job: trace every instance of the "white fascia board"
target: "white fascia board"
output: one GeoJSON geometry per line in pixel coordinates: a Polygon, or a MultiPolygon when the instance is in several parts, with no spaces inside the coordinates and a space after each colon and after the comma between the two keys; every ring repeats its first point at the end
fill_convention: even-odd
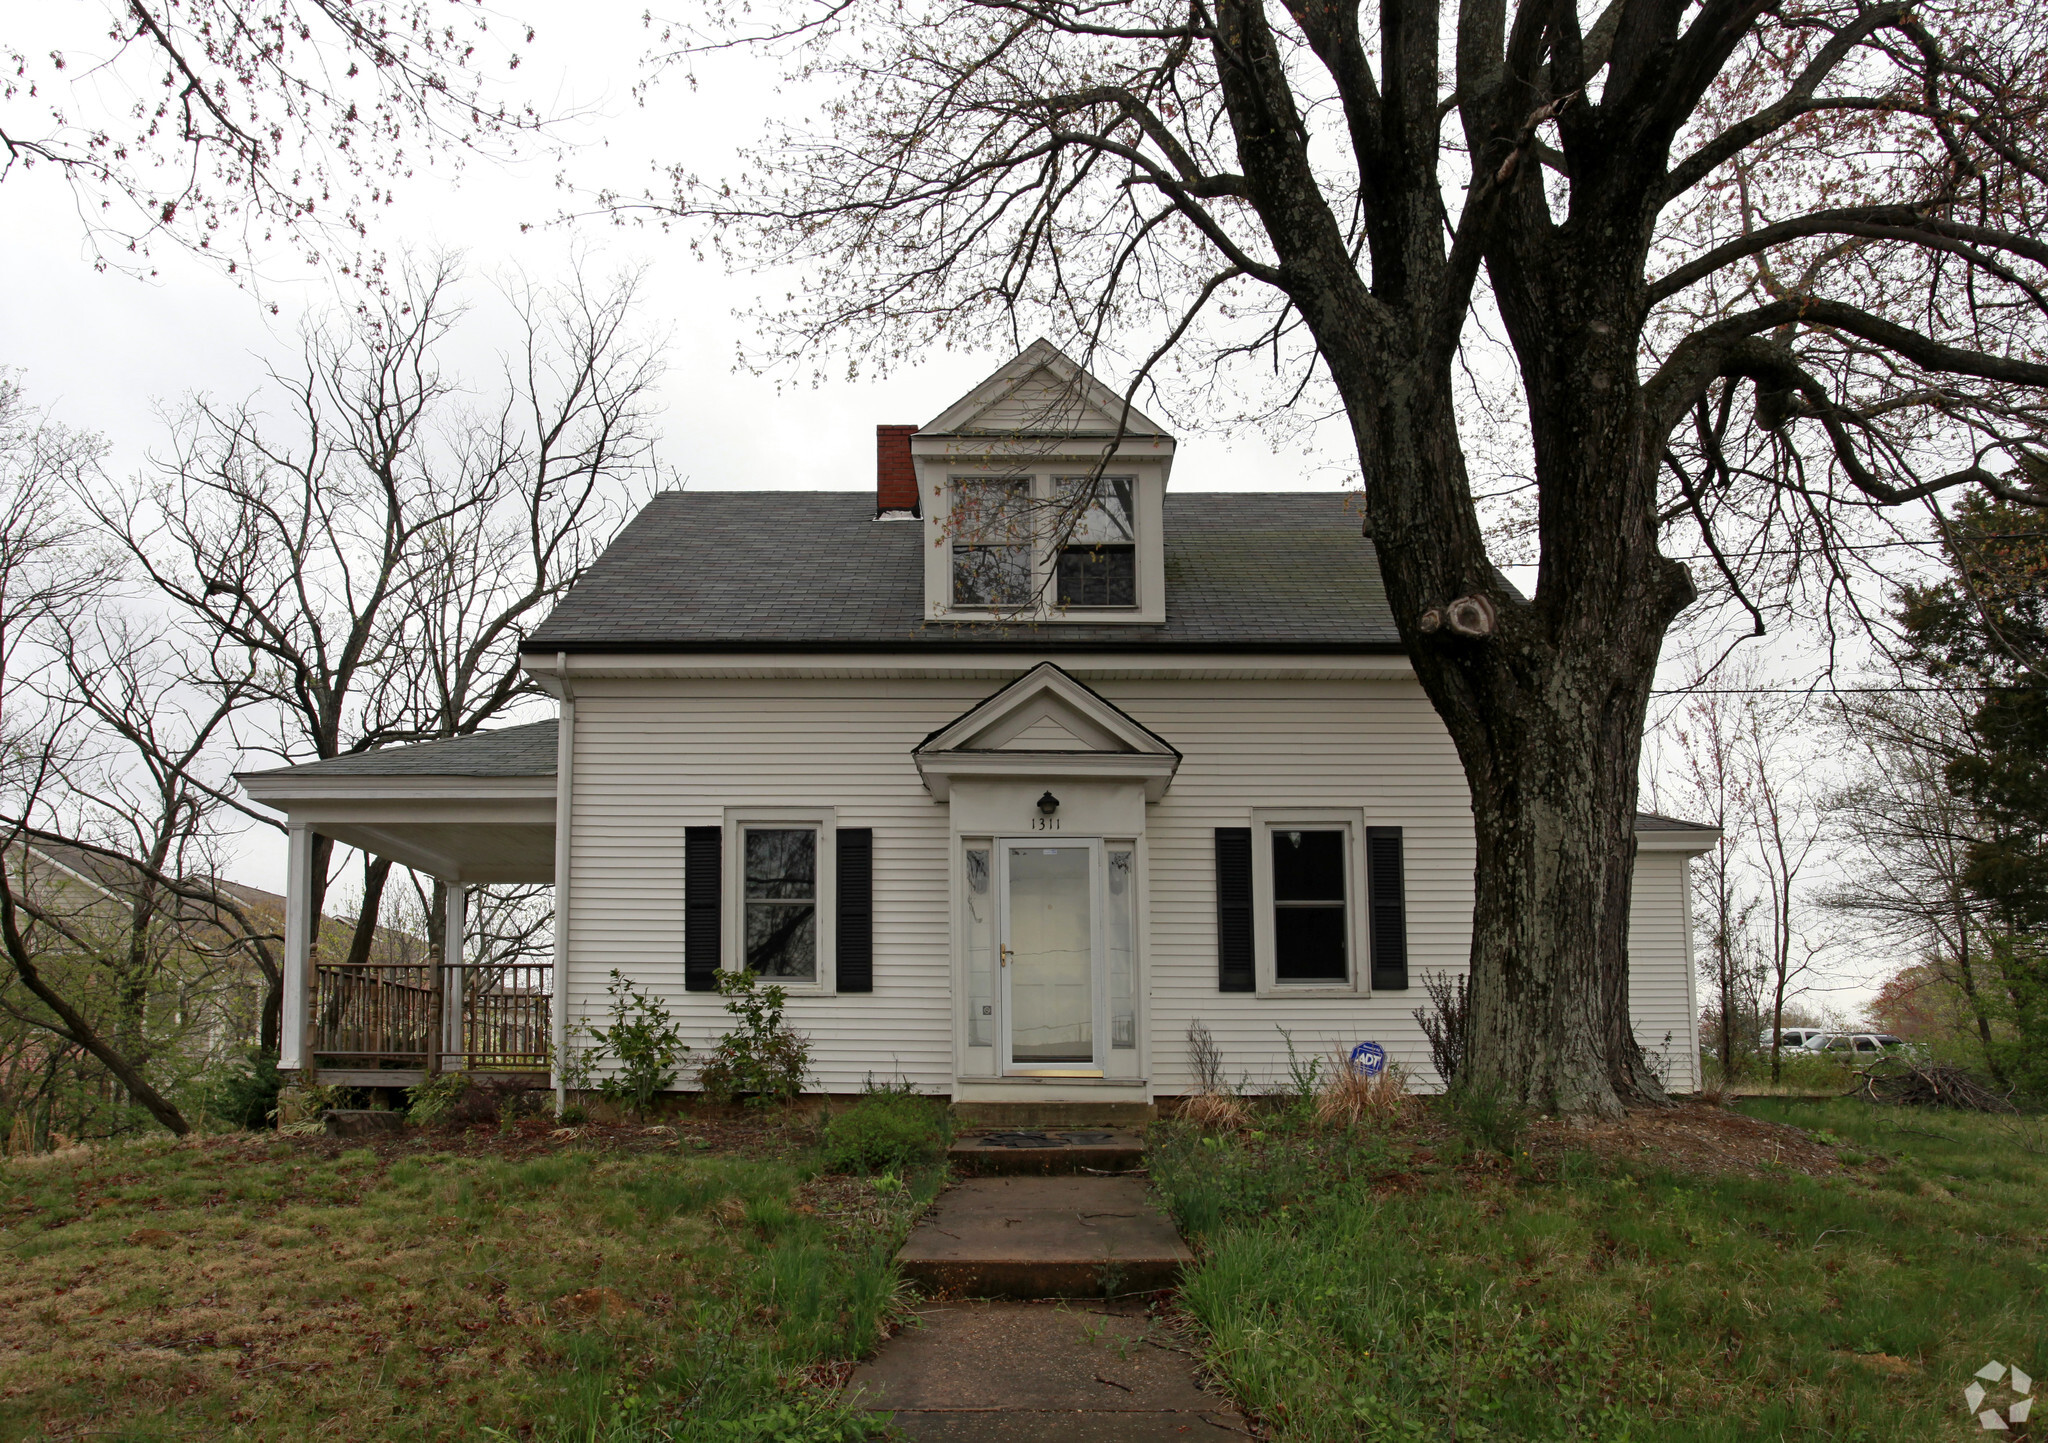
{"type": "Polygon", "coordinates": [[[1181,762],[1177,756],[1157,754],[1009,751],[980,752],[949,751],[917,754],[916,761],[920,774],[936,801],[947,801],[954,778],[985,780],[1024,777],[1031,778],[1143,782],[1148,802],[1162,799],[1181,762]]]}
{"type": "Polygon", "coordinates": [[[373,776],[367,775],[294,776],[288,768],[275,771],[237,774],[235,779],[251,799],[275,809],[296,810],[305,803],[380,801],[459,802],[515,802],[541,800],[552,806],[557,793],[554,775],[527,777],[373,776]]]}
{"type": "Polygon", "coordinates": [[[1710,851],[1720,842],[1722,834],[1718,829],[1706,828],[1678,830],[1661,828],[1653,830],[1636,830],[1638,852],[1673,852],[1697,855],[1710,851]]]}
{"type": "MultiPolygon", "coordinates": [[[[916,459],[965,466],[980,464],[1006,466],[1022,461],[1064,462],[1091,465],[1100,463],[1108,436],[1082,432],[1067,434],[1025,434],[1014,436],[935,436],[911,439],[911,451],[916,459]]],[[[1171,461],[1178,449],[1175,439],[1167,435],[1125,435],[1120,439],[1110,464],[1171,461]]]]}
{"type": "Polygon", "coordinates": [[[1415,672],[1407,656],[1396,653],[1340,653],[1330,654],[1055,652],[950,651],[917,654],[898,652],[569,653],[565,659],[553,654],[529,656],[521,664],[531,675],[580,679],[929,679],[1015,680],[1047,660],[1080,680],[1268,680],[1413,681],[1415,672]]]}

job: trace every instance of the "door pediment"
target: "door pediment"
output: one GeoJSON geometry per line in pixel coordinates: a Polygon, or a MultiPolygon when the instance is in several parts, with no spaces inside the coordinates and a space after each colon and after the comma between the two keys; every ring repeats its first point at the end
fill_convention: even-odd
{"type": "Polygon", "coordinates": [[[954,777],[1001,778],[1027,776],[1086,778],[1143,782],[1149,800],[1159,800],[1177,770],[1181,755],[1169,743],[1049,661],[984,700],[924,740],[912,753],[920,774],[936,800],[947,800],[954,777]]]}

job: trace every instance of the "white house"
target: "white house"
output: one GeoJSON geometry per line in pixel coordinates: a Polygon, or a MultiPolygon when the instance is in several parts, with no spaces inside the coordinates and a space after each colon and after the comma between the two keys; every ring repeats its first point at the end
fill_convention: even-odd
{"type": "MultiPolygon", "coordinates": [[[[1453,749],[1404,656],[1358,516],[1341,494],[1172,493],[1174,439],[1040,341],[924,427],[880,427],[876,492],[674,492],[655,497],[523,648],[524,665],[559,702],[559,720],[242,777],[250,796],[289,815],[292,863],[285,1066],[348,1082],[411,1080],[433,1033],[451,1066],[544,1066],[571,1019],[597,1016],[613,969],[660,995],[701,1047],[725,1028],[715,972],[751,965],[789,990],[789,1019],[811,1039],[815,1089],[840,1093],[896,1077],[959,1102],[1146,1103],[1190,1089],[1186,1034],[1205,1023],[1230,1073],[1264,1083],[1285,1070],[1288,1041],[1305,1057],[1376,1041],[1427,1082],[1432,1077],[1417,1021],[1424,975],[1466,966],[1472,899],[1470,804],[1453,749]],[[316,832],[450,880],[450,930],[459,936],[465,883],[554,882],[557,976],[508,990],[497,978],[356,977],[309,957],[309,878],[316,832]]],[[[1643,816],[1630,937],[1634,1026],[1676,1090],[1698,1083],[1686,867],[1716,840],[1711,828],[1643,816]]]]}

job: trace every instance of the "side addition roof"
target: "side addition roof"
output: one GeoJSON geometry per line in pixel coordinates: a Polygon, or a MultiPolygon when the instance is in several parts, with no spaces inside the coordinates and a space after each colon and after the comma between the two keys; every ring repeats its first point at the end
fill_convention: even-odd
{"type": "Polygon", "coordinates": [[[868,492],[669,492],[651,501],[523,646],[526,653],[684,651],[1259,651],[1275,653],[1402,652],[1373,549],[1347,496],[1336,493],[1167,493],[1164,505],[1165,624],[1157,625],[930,623],[923,618],[923,527],[876,519],[868,492]]]}
{"type": "Polygon", "coordinates": [[[295,779],[359,777],[480,777],[529,778],[554,777],[557,769],[557,721],[551,720],[485,731],[458,738],[389,746],[336,758],[288,767],[237,774],[238,779],[280,778],[288,774],[295,779]]]}

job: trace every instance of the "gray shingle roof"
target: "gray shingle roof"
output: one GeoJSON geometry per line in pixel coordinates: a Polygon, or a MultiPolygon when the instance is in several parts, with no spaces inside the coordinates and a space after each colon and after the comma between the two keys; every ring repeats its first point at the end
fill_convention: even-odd
{"type": "Polygon", "coordinates": [[[1261,650],[1279,652],[1400,651],[1371,544],[1361,536],[1360,517],[1341,493],[1170,493],[1165,500],[1166,623],[1162,625],[927,623],[923,618],[923,526],[905,521],[875,521],[870,492],[668,492],[654,498],[523,646],[524,651],[917,650],[1261,650]]]}
{"type": "Polygon", "coordinates": [[[258,776],[288,772],[295,777],[552,777],[557,771],[557,721],[550,720],[480,732],[459,738],[390,746],[318,762],[239,775],[258,776]]]}
{"type": "Polygon", "coordinates": [[[1636,831],[1641,832],[1664,831],[1715,831],[1719,829],[1710,824],[1697,823],[1646,812],[1638,812],[1636,816],[1636,831]]]}

